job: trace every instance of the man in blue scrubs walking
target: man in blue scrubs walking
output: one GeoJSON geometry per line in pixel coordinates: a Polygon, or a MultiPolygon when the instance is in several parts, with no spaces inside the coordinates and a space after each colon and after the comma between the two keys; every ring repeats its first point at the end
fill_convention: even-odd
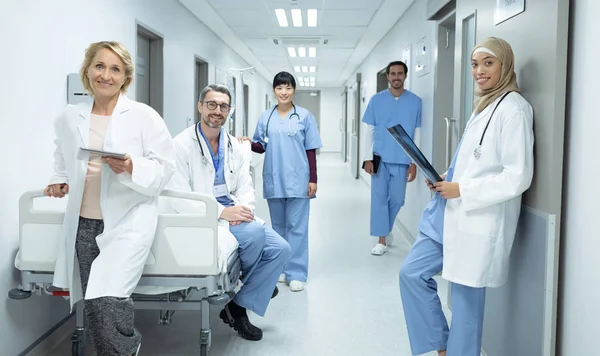
{"type": "Polygon", "coordinates": [[[367,131],[364,136],[365,155],[363,169],[372,176],[371,187],[371,206],[370,235],[379,237],[379,241],[371,251],[373,255],[379,256],[385,253],[392,240],[391,232],[397,215],[404,204],[406,188],[406,182],[412,182],[416,177],[416,166],[387,131],[388,127],[401,124],[418,146],[418,129],[421,125],[421,112],[422,102],[421,98],[404,88],[404,82],[407,76],[408,69],[405,63],[398,61],[390,63],[385,70],[390,87],[374,95],[369,102],[362,121],[367,124],[367,131]]]}

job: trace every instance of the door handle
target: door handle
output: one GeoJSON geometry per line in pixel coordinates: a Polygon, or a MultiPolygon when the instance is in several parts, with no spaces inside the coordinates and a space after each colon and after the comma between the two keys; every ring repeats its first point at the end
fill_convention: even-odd
{"type": "Polygon", "coordinates": [[[450,166],[451,156],[451,141],[452,129],[454,125],[454,124],[457,120],[457,118],[451,118],[445,117],[446,125],[446,166],[445,164],[446,169],[450,166]]]}

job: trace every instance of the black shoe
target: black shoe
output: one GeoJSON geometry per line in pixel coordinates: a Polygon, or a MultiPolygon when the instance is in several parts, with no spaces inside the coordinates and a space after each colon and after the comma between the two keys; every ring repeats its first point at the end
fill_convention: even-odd
{"type": "Polygon", "coordinates": [[[226,305],[224,309],[220,313],[220,318],[227,324],[235,330],[243,338],[247,340],[254,341],[258,341],[262,339],[263,333],[261,329],[251,324],[249,320],[248,316],[241,316],[235,319],[231,315],[229,311],[229,305],[226,305]]]}
{"type": "Polygon", "coordinates": [[[275,288],[271,297],[272,300],[274,298],[279,294],[279,290],[277,286],[275,286],[275,288]]]}

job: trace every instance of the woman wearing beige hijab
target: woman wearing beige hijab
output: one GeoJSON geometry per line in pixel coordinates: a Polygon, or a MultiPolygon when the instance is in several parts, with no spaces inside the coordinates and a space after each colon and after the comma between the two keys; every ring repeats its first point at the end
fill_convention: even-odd
{"type": "Polygon", "coordinates": [[[509,259],[520,213],[521,197],[531,184],[533,172],[533,114],[531,105],[520,95],[514,70],[514,56],[509,43],[497,38],[487,38],[473,49],[471,57],[472,75],[477,84],[476,93],[478,99],[452,162],[441,182],[427,183],[430,189],[436,193],[424,211],[419,224],[419,234],[400,271],[400,288],[412,353],[417,355],[437,350],[439,355],[456,356],[480,356],[486,287],[498,287],[505,283],[508,275],[509,259]],[[453,308],[451,329],[449,328],[437,294],[437,285],[433,277],[441,271],[443,278],[450,282],[453,308]]]}

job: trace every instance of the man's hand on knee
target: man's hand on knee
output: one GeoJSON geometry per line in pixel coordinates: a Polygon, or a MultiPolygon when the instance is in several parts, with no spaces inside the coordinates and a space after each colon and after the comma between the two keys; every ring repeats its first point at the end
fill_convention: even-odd
{"type": "MultiPolygon", "coordinates": [[[[229,221],[230,223],[235,222],[249,222],[253,221],[254,217],[252,210],[250,208],[240,205],[236,205],[238,206],[228,207],[224,209],[220,217],[222,219],[229,221]]],[[[234,226],[236,225],[231,224],[234,226]]]]}

